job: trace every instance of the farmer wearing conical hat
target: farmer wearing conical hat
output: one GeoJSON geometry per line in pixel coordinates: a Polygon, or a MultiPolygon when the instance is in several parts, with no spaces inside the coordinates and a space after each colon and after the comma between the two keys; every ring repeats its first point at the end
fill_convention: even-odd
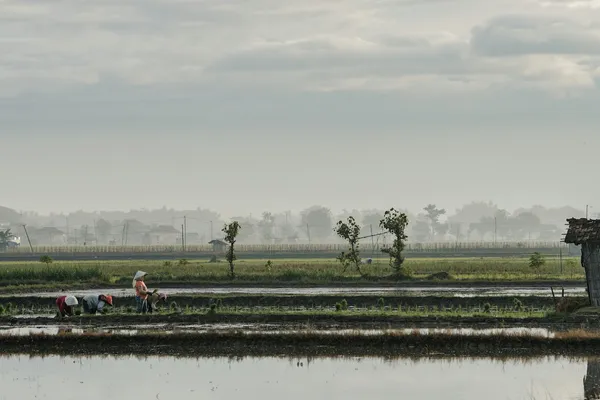
{"type": "Polygon", "coordinates": [[[96,314],[97,312],[102,313],[106,304],[113,307],[113,299],[111,295],[99,294],[101,295],[89,295],[85,296],[82,300],[83,309],[84,313],[89,314],[96,314]]]}
{"type": "Polygon", "coordinates": [[[144,282],[144,279],[147,273],[143,271],[137,271],[134,277],[132,284],[133,287],[136,291],[136,297],[137,313],[145,313],[149,310],[148,300],[148,296],[156,291],[152,292],[148,291],[147,287],[144,282]]]}

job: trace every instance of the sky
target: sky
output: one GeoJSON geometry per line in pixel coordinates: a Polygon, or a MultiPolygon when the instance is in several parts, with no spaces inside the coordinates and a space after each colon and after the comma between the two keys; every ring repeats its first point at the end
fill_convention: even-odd
{"type": "Polygon", "coordinates": [[[312,205],[326,205],[333,210],[395,207],[417,211],[430,202],[451,210],[474,200],[493,201],[508,210],[531,205],[584,207],[600,196],[600,185],[593,185],[598,163],[600,112],[600,0],[242,0],[122,0],[82,1],[0,0],[0,160],[0,204],[19,210],[33,210],[42,213],[82,210],[121,210],[162,207],[214,209],[226,217],[266,211],[301,210],[312,205]]]}

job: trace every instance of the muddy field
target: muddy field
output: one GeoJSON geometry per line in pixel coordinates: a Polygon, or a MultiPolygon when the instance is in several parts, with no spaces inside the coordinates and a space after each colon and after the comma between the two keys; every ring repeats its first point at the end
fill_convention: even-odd
{"type": "MultiPolygon", "coordinates": [[[[345,300],[350,308],[365,309],[377,306],[382,298],[385,305],[395,308],[401,307],[406,308],[443,309],[460,308],[465,310],[480,307],[485,304],[500,308],[514,306],[515,302],[519,302],[523,307],[542,308],[552,308],[554,304],[554,299],[550,296],[527,295],[523,296],[485,296],[477,295],[467,297],[459,296],[455,297],[446,295],[426,295],[422,296],[387,294],[379,295],[358,295],[354,294],[334,295],[261,295],[227,294],[221,295],[201,294],[197,295],[177,294],[171,294],[168,299],[169,303],[174,302],[181,307],[205,308],[219,299],[223,306],[253,308],[261,307],[299,308],[335,308],[335,303],[345,300]]],[[[29,309],[34,313],[40,309],[54,309],[56,296],[6,296],[0,297],[0,306],[6,306],[10,304],[15,307],[29,309]]],[[[134,306],[134,299],[130,296],[123,297],[113,294],[116,307],[134,306]]],[[[581,299],[586,297],[576,294],[569,294],[570,297],[581,299]]],[[[82,293],[75,293],[77,297],[82,293]]]]}
{"type": "Polygon", "coordinates": [[[489,357],[561,355],[583,356],[600,351],[600,336],[570,335],[558,335],[551,337],[511,334],[485,335],[417,334],[397,334],[366,335],[361,333],[333,334],[306,331],[283,334],[249,333],[238,331],[208,332],[197,333],[147,334],[126,335],[103,333],[82,335],[64,334],[53,335],[35,334],[25,336],[15,335],[0,335],[0,344],[3,354],[37,354],[120,355],[127,354],[197,356],[265,356],[284,355],[301,357],[320,356],[419,356],[445,356],[460,357],[483,356],[489,357]]]}

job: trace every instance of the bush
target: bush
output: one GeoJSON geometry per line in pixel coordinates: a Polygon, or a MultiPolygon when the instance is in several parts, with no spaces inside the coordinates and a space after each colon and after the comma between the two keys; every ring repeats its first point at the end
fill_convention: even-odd
{"type": "Polygon", "coordinates": [[[342,299],[342,301],[340,303],[343,310],[347,310],[348,308],[348,301],[347,303],[346,299],[342,299]]]}
{"type": "Polygon", "coordinates": [[[342,306],[340,302],[338,302],[335,304],[335,308],[337,312],[343,311],[342,310],[342,306]]]}
{"type": "Polygon", "coordinates": [[[39,261],[48,265],[52,263],[53,261],[53,260],[50,256],[46,255],[42,255],[44,256],[41,256],[39,261]]]}
{"type": "Polygon", "coordinates": [[[217,314],[217,308],[216,304],[211,304],[207,314],[212,316],[217,314]]]}
{"type": "Polygon", "coordinates": [[[513,300],[513,309],[516,311],[523,311],[523,304],[519,299],[515,298],[513,300]]]}

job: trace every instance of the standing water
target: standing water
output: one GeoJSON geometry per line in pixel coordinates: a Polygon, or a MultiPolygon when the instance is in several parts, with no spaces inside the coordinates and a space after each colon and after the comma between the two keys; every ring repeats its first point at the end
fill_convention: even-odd
{"type": "Polygon", "coordinates": [[[210,399],[238,400],[242,398],[271,400],[340,399],[434,399],[459,400],[584,399],[584,384],[589,393],[597,381],[597,377],[583,382],[584,375],[600,370],[598,361],[572,360],[564,358],[544,358],[520,361],[497,361],[486,359],[435,360],[431,359],[410,360],[406,359],[386,360],[379,358],[322,358],[314,359],[256,358],[230,359],[226,358],[120,357],[58,357],[2,356],[0,362],[0,400],[10,399],[95,400],[136,398],[165,400],[210,399]]]}

